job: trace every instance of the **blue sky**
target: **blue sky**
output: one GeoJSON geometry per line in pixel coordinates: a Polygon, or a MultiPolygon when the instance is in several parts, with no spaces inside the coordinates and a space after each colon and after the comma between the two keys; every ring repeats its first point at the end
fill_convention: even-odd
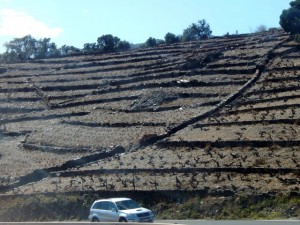
{"type": "Polygon", "coordinates": [[[131,43],[144,43],[150,36],[159,39],[163,39],[165,34],[169,32],[176,34],[181,34],[185,28],[201,19],[205,19],[209,23],[214,35],[223,35],[228,32],[233,34],[237,31],[240,33],[247,33],[254,32],[259,25],[264,25],[268,27],[279,27],[279,17],[283,9],[288,9],[290,0],[0,0],[0,52],[5,51],[3,44],[11,40],[16,37],[22,37],[30,33],[36,39],[48,37],[60,47],[65,44],[74,46],[79,48],[83,48],[84,43],[91,43],[96,42],[97,38],[104,34],[111,34],[131,43]]]}

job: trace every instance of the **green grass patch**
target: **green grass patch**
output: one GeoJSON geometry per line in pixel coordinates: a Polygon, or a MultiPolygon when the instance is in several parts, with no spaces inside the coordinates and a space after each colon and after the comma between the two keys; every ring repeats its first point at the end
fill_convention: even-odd
{"type": "Polygon", "coordinates": [[[225,197],[196,194],[192,192],[186,193],[181,192],[175,193],[160,192],[146,193],[119,193],[116,192],[108,194],[104,193],[98,194],[94,193],[50,194],[23,195],[17,196],[0,196],[0,220],[4,222],[11,221],[66,221],[70,220],[81,221],[86,221],[89,213],[89,209],[94,199],[113,197],[127,196],[133,198],[146,207],[154,210],[158,219],[289,219],[300,219],[300,194],[290,195],[283,195],[267,194],[254,196],[252,195],[238,195],[225,197]]]}
{"type": "Polygon", "coordinates": [[[218,219],[281,219],[300,218],[300,196],[276,195],[270,195],[248,196],[221,197],[215,197],[207,196],[202,198],[199,196],[190,198],[183,202],[175,204],[170,204],[166,209],[161,211],[158,215],[161,219],[218,219]]]}

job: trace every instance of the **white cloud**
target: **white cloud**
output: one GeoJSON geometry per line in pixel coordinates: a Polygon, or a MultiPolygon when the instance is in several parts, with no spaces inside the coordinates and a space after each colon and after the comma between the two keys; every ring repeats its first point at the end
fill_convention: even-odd
{"type": "Polygon", "coordinates": [[[56,37],[62,32],[62,28],[50,28],[45,24],[37,20],[25,12],[21,11],[17,11],[12,9],[2,9],[0,12],[0,36],[22,37],[29,34],[36,38],[45,38],[43,37],[51,38],[56,37]]]}

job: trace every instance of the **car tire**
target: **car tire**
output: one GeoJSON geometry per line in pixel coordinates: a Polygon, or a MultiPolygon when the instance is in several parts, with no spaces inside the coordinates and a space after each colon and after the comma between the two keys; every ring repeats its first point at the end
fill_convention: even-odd
{"type": "Polygon", "coordinates": [[[92,220],[92,222],[100,222],[98,218],[94,217],[92,220]]]}
{"type": "Polygon", "coordinates": [[[128,221],[124,218],[122,216],[119,220],[119,222],[126,222],[128,221]]]}

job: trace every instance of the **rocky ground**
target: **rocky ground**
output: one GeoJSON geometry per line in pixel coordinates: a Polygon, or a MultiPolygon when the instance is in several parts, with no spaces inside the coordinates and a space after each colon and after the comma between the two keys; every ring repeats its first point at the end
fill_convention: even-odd
{"type": "Polygon", "coordinates": [[[2,65],[0,77],[0,190],[2,195],[42,193],[64,193],[88,191],[164,191],[169,190],[204,191],[208,193],[221,195],[277,193],[299,193],[300,173],[300,131],[299,126],[300,106],[300,61],[299,46],[291,40],[287,34],[278,31],[225,37],[218,37],[206,40],[103,55],[83,55],[31,61],[23,63],[2,65]]]}

